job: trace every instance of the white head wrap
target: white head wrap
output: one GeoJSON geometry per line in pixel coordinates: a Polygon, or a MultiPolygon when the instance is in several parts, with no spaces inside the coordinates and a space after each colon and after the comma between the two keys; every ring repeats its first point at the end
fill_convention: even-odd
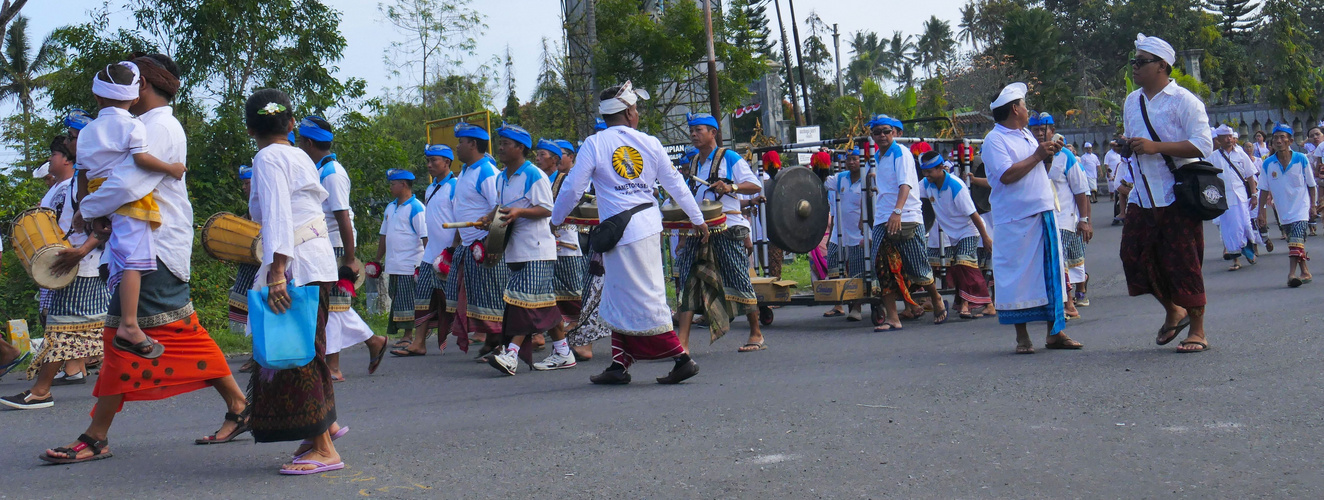
{"type": "Polygon", "coordinates": [[[50,162],[46,162],[35,170],[33,172],[32,177],[38,179],[43,178],[50,174],[50,162]]]}
{"type": "Polygon", "coordinates": [[[1093,144],[1092,143],[1087,141],[1083,145],[1084,148],[1092,148],[1093,146],[1093,144]]]}
{"type": "Polygon", "coordinates": [[[632,82],[627,80],[622,86],[617,95],[611,99],[600,101],[599,110],[599,115],[609,115],[621,112],[636,104],[639,99],[650,100],[650,95],[646,90],[633,88],[632,82]]]}
{"type": "MultiPolygon", "coordinates": [[[[133,75],[132,81],[126,85],[122,85],[104,81],[95,76],[93,77],[92,88],[94,95],[104,98],[123,101],[130,101],[139,98],[140,76],[140,72],[135,63],[124,61],[116,64],[127,67],[132,71],[133,75]]],[[[109,74],[110,65],[107,66],[105,71],[109,74]]]]}
{"type": "Polygon", "coordinates": [[[1213,135],[1216,137],[1220,136],[1231,135],[1235,136],[1235,131],[1231,127],[1226,124],[1221,124],[1213,130],[1213,135]]]}
{"type": "Polygon", "coordinates": [[[999,95],[990,105],[990,110],[998,108],[1006,104],[1025,97],[1028,91],[1028,87],[1025,83],[1017,82],[1008,85],[1004,87],[999,95]]]}
{"type": "Polygon", "coordinates": [[[1157,37],[1147,36],[1142,33],[1138,33],[1136,38],[1135,45],[1136,49],[1148,52],[1160,58],[1170,65],[1175,64],[1175,51],[1169,43],[1157,37]]]}

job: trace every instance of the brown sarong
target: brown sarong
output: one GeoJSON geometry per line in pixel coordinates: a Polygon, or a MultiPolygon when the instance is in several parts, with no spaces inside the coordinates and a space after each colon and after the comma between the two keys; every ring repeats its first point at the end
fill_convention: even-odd
{"type": "Polygon", "coordinates": [[[1131,204],[1127,208],[1120,249],[1120,255],[1131,296],[1150,294],[1163,301],[1169,301],[1183,308],[1204,307],[1206,302],[1202,271],[1202,262],[1204,250],[1203,222],[1185,214],[1176,206],[1147,209],[1131,204]]]}

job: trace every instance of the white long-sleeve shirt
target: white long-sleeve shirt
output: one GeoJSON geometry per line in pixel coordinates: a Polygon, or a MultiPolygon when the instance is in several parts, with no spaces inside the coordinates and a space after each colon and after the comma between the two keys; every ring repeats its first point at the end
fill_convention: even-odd
{"type": "MultiPolygon", "coordinates": [[[[194,232],[194,216],[186,185],[187,174],[179,180],[164,173],[150,172],[140,168],[117,169],[95,193],[90,193],[80,203],[80,212],[86,220],[110,215],[127,201],[136,200],[152,193],[161,213],[161,225],[152,231],[153,245],[158,258],[172,274],[186,283],[190,278],[190,263],[194,232]]],[[[187,155],[186,137],[170,106],[163,106],[151,110],[137,117],[146,127],[147,143],[152,155],[166,163],[184,163],[187,155]]],[[[83,136],[80,132],[80,145],[83,136]]]]}
{"type": "Polygon", "coordinates": [[[660,233],[662,228],[661,214],[653,193],[653,185],[658,181],[697,226],[704,223],[703,215],[693,197],[684,194],[689,192],[683,179],[656,138],[626,126],[618,125],[590,136],[580,148],[575,165],[568,173],[554,205],[551,223],[559,225],[576,206],[591,181],[595,185],[599,217],[603,220],[641,204],[650,204],[654,206],[634,214],[618,245],[625,245],[660,233]]]}
{"type": "MultiPolygon", "coordinates": [[[[1180,86],[1174,81],[1170,81],[1166,87],[1151,99],[1145,97],[1143,89],[1137,89],[1126,98],[1124,106],[1124,135],[1129,138],[1139,137],[1153,140],[1146,126],[1140,107],[1140,100],[1145,99],[1149,119],[1161,142],[1177,142],[1188,141],[1198,149],[1201,157],[1208,158],[1214,150],[1208,118],[1203,101],[1197,96],[1180,86]]],[[[1162,156],[1157,154],[1142,155],[1136,154],[1133,160],[1137,169],[1135,184],[1128,201],[1144,208],[1152,208],[1149,196],[1141,190],[1149,190],[1155,206],[1166,207],[1175,202],[1174,177],[1162,156]]],[[[1183,159],[1174,158],[1178,167],[1183,159]]]]}
{"type": "MultiPolygon", "coordinates": [[[[262,269],[269,267],[277,254],[288,256],[287,272],[292,276],[293,287],[316,282],[335,282],[338,276],[337,265],[329,238],[321,237],[298,244],[295,233],[300,226],[324,218],[322,204],[329,194],[320,183],[316,167],[302,150],[283,144],[272,144],[259,151],[253,159],[253,175],[249,203],[251,220],[262,225],[261,232],[263,246],[262,269]]],[[[260,270],[258,280],[266,280],[266,276],[260,270]]]]}

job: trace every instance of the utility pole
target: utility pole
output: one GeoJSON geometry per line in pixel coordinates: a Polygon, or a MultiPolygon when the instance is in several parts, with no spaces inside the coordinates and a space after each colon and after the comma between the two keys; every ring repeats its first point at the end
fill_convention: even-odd
{"type": "Polygon", "coordinates": [[[788,79],[787,86],[790,93],[790,99],[797,126],[805,126],[805,121],[798,103],[795,80],[793,75],[786,33],[780,8],[780,0],[773,0],[777,16],[784,62],[788,79]]]}
{"type": "Polygon", "coordinates": [[[808,83],[805,77],[802,55],[801,43],[798,34],[798,23],[794,9],[794,0],[788,0],[792,22],[792,32],[795,45],[796,57],[804,107],[804,115],[807,122],[812,115],[810,111],[808,83]]]}
{"type": "Polygon", "coordinates": [[[842,80],[841,63],[838,24],[834,22],[833,27],[833,33],[836,67],[836,85],[838,94],[838,98],[844,96],[842,80]]]}
{"type": "Polygon", "coordinates": [[[714,37],[712,21],[712,4],[713,0],[704,0],[704,17],[707,40],[708,63],[707,65],[709,92],[710,108],[710,112],[715,119],[721,121],[720,106],[718,88],[718,80],[715,54],[714,37]]]}

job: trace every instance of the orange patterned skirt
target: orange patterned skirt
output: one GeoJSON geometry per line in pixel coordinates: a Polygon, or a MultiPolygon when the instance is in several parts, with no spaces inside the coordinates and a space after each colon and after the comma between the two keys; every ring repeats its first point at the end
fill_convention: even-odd
{"type": "MultiPolygon", "coordinates": [[[[122,394],[125,401],[146,401],[163,399],[208,387],[207,381],[232,375],[227,362],[220,349],[200,323],[190,304],[184,318],[164,325],[144,328],[145,333],[164,346],[165,350],[160,358],[149,360],[112,347],[104,348],[104,361],[93,393],[96,397],[122,394]]],[[[104,346],[110,346],[117,332],[116,327],[106,327],[101,334],[104,346]]]]}

